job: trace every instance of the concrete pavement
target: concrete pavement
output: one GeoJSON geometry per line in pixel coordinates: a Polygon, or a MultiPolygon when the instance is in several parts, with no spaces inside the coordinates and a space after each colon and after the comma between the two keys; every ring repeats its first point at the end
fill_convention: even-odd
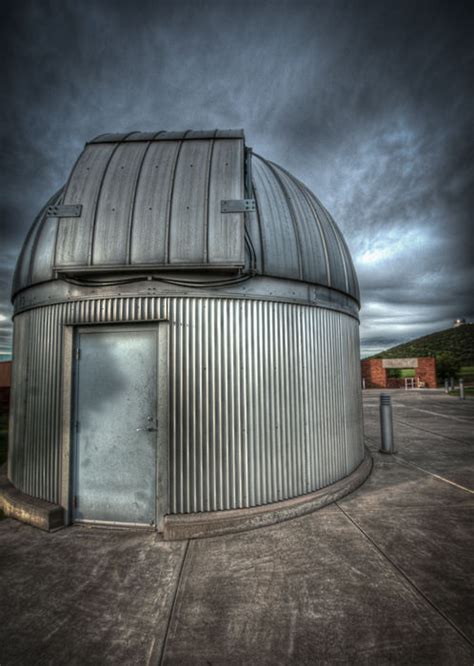
{"type": "Polygon", "coordinates": [[[367,443],[375,458],[374,471],[365,484],[353,494],[317,512],[281,524],[234,535],[184,542],[163,542],[153,533],[75,527],[49,534],[7,519],[0,523],[0,665],[21,664],[473,664],[474,658],[473,555],[474,476],[473,445],[474,401],[462,402],[438,392],[393,392],[397,456],[378,454],[378,391],[364,391],[367,443]]]}

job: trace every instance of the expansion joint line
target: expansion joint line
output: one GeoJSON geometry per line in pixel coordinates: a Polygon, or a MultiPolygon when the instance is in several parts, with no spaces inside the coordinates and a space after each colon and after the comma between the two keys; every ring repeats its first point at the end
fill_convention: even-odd
{"type": "Polygon", "coordinates": [[[166,652],[167,644],[168,640],[169,632],[177,601],[179,589],[180,589],[183,573],[185,563],[189,547],[190,541],[189,539],[186,544],[183,556],[181,563],[177,581],[174,593],[173,600],[170,612],[168,618],[165,634],[163,641],[162,646],[160,657],[158,661],[158,665],[161,666],[166,652]]]}
{"type": "Polygon", "coordinates": [[[425,428],[415,425],[412,423],[403,420],[395,416],[394,417],[394,421],[396,421],[411,428],[417,429],[443,439],[448,439],[457,443],[464,444],[470,444],[466,440],[462,440],[451,437],[447,435],[437,433],[425,428]]]}
{"type": "MultiPolygon", "coordinates": [[[[433,472],[431,472],[402,457],[397,453],[390,457],[394,460],[392,461],[402,465],[409,466],[422,472],[440,481],[444,482],[453,486],[465,492],[472,494],[474,494],[474,490],[470,489],[433,472]]],[[[364,435],[365,439],[369,442],[377,446],[379,446],[378,442],[374,438],[364,435]]]]}
{"type": "Polygon", "coordinates": [[[395,454],[394,459],[398,464],[406,465],[416,469],[425,473],[433,477],[438,480],[442,481],[455,487],[471,494],[474,494],[474,490],[465,487],[441,476],[425,469],[395,454]]]}
{"type": "Polygon", "coordinates": [[[391,557],[387,555],[384,551],[350,515],[336,501],[335,504],[344,515],[354,526],[371,544],[396,570],[408,584],[411,587],[420,595],[424,598],[427,603],[455,629],[455,630],[469,645],[474,647],[474,644],[466,634],[434,603],[428,597],[407,574],[391,557]]]}

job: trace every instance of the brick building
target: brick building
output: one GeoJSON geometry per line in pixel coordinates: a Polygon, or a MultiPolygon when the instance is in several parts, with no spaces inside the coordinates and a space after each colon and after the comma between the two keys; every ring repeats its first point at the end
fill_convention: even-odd
{"type": "Polygon", "coordinates": [[[11,375],[12,361],[4,361],[0,363],[0,414],[8,413],[10,398],[11,375]]]}
{"type": "Polygon", "coordinates": [[[418,357],[416,358],[392,359],[366,359],[361,361],[362,377],[365,383],[365,388],[405,388],[405,378],[399,377],[390,377],[390,369],[414,369],[414,388],[437,388],[436,371],[436,364],[435,357],[418,357]]]}

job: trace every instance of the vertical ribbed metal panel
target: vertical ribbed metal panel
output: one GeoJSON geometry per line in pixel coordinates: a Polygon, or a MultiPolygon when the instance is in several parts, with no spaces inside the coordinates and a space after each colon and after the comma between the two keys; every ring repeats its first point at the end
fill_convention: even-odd
{"type": "Polygon", "coordinates": [[[99,144],[85,149],[74,167],[64,193],[64,204],[79,205],[83,206],[80,218],[61,218],[59,222],[56,250],[55,264],[59,266],[84,265],[90,262],[91,246],[98,198],[100,193],[105,171],[109,162],[117,147],[112,144],[99,144]]]}
{"type": "Polygon", "coordinates": [[[36,240],[36,247],[33,259],[31,265],[31,278],[34,283],[50,280],[52,276],[52,272],[51,268],[54,264],[54,251],[58,222],[58,218],[46,217],[39,231],[36,240]]]}
{"type": "Polygon", "coordinates": [[[61,393],[63,332],[65,323],[85,323],[143,321],[164,316],[164,300],[157,298],[132,297],[126,298],[93,300],[62,304],[33,309],[15,317],[13,379],[11,421],[11,446],[9,460],[9,475],[13,483],[25,493],[54,502],[59,502],[59,493],[61,430],[61,393]]]}
{"type": "Polygon", "coordinates": [[[183,142],[178,159],[174,179],[174,185],[171,206],[171,219],[169,235],[169,257],[170,263],[204,263],[206,252],[208,205],[209,171],[212,157],[212,142],[195,140],[183,142]]]}
{"type": "Polygon", "coordinates": [[[233,262],[237,264],[242,263],[244,255],[243,241],[244,237],[244,230],[239,213],[221,214],[221,201],[229,199],[242,199],[244,195],[244,181],[240,176],[243,172],[243,143],[217,140],[213,144],[209,178],[209,191],[206,256],[209,263],[233,262]]]}
{"type": "Polygon", "coordinates": [[[346,476],[359,464],[363,457],[361,399],[359,382],[358,325],[355,320],[339,312],[297,305],[256,301],[176,298],[170,300],[169,313],[171,325],[170,351],[172,396],[171,400],[170,479],[172,513],[221,510],[268,503],[310,492],[346,476]]]}
{"type": "Polygon", "coordinates": [[[333,220],[328,215],[326,210],[312,192],[307,187],[301,187],[302,191],[306,194],[307,199],[314,209],[314,215],[321,223],[323,228],[329,255],[331,259],[331,286],[344,292],[348,292],[348,279],[347,272],[348,268],[345,262],[345,256],[339,240],[340,233],[336,228],[333,220]]]}
{"type": "Polygon", "coordinates": [[[142,163],[148,146],[146,143],[124,143],[117,148],[110,161],[107,168],[98,200],[92,242],[92,265],[113,264],[126,265],[129,258],[130,229],[132,213],[134,208],[135,194],[142,163]]]}
{"type": "Polygon", "coordinates": [[[262,247],[267,274],[290,278],[299,279],[301,274],[300,267],[300,255],[295,230],[288,207],[281,189],[272,172],[263,160],[257,158],[253,163],[253,173],[256,203],[258,208],[260,229],[262,238],[262,247]]]}
{"type": "Polygon", "coordinates": [[[303,273],[303,280],[317,284],[331,284],[331,279],[329,255],[327,244],[322,224],[305,196],[296,180],[288,175],[285,171],[273,165],[274,173],[276,173],[286,194],[285,204],[293,207],[295,220],[298,230],[303,273]]]}
{"type": "Polygon", "coordinates": [[[91,300],[36,308],[16,316],[15,323],[10,479],[23,492],[58,503],[60,470],[62,345],[64,324],[139,321],[161,318],[169,319],[169,480],[171,513],[211,511],[260,505],[301,495],[327,485],[351,473],[363,458],[358,322],[341,312],[303,305],[240,299],[131,297],[91,300]]]}
{"type": "Polygon", "coordinates": [[[150,145],[144,161],[136,191],[132,220],[130,259],[130,264],[163,264],[167,262],[170,209],[171,196],[173,183],[173,175],[180,144],[176,142],[159,141],[150,145]]]}

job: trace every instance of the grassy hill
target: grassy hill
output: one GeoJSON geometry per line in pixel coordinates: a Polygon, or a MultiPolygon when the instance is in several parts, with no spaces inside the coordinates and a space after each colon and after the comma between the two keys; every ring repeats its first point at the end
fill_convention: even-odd
{"type": "Polygon", "coordinates": [[[406,343],[398,345],[378,354],[372,356],[369,358],[406,358],[411,357],[434,356],[447,352],[455,356],[461,366],[474,366],[474,324],[466,324],[456,328],[452,328],[421,337],[406,343]]]}

